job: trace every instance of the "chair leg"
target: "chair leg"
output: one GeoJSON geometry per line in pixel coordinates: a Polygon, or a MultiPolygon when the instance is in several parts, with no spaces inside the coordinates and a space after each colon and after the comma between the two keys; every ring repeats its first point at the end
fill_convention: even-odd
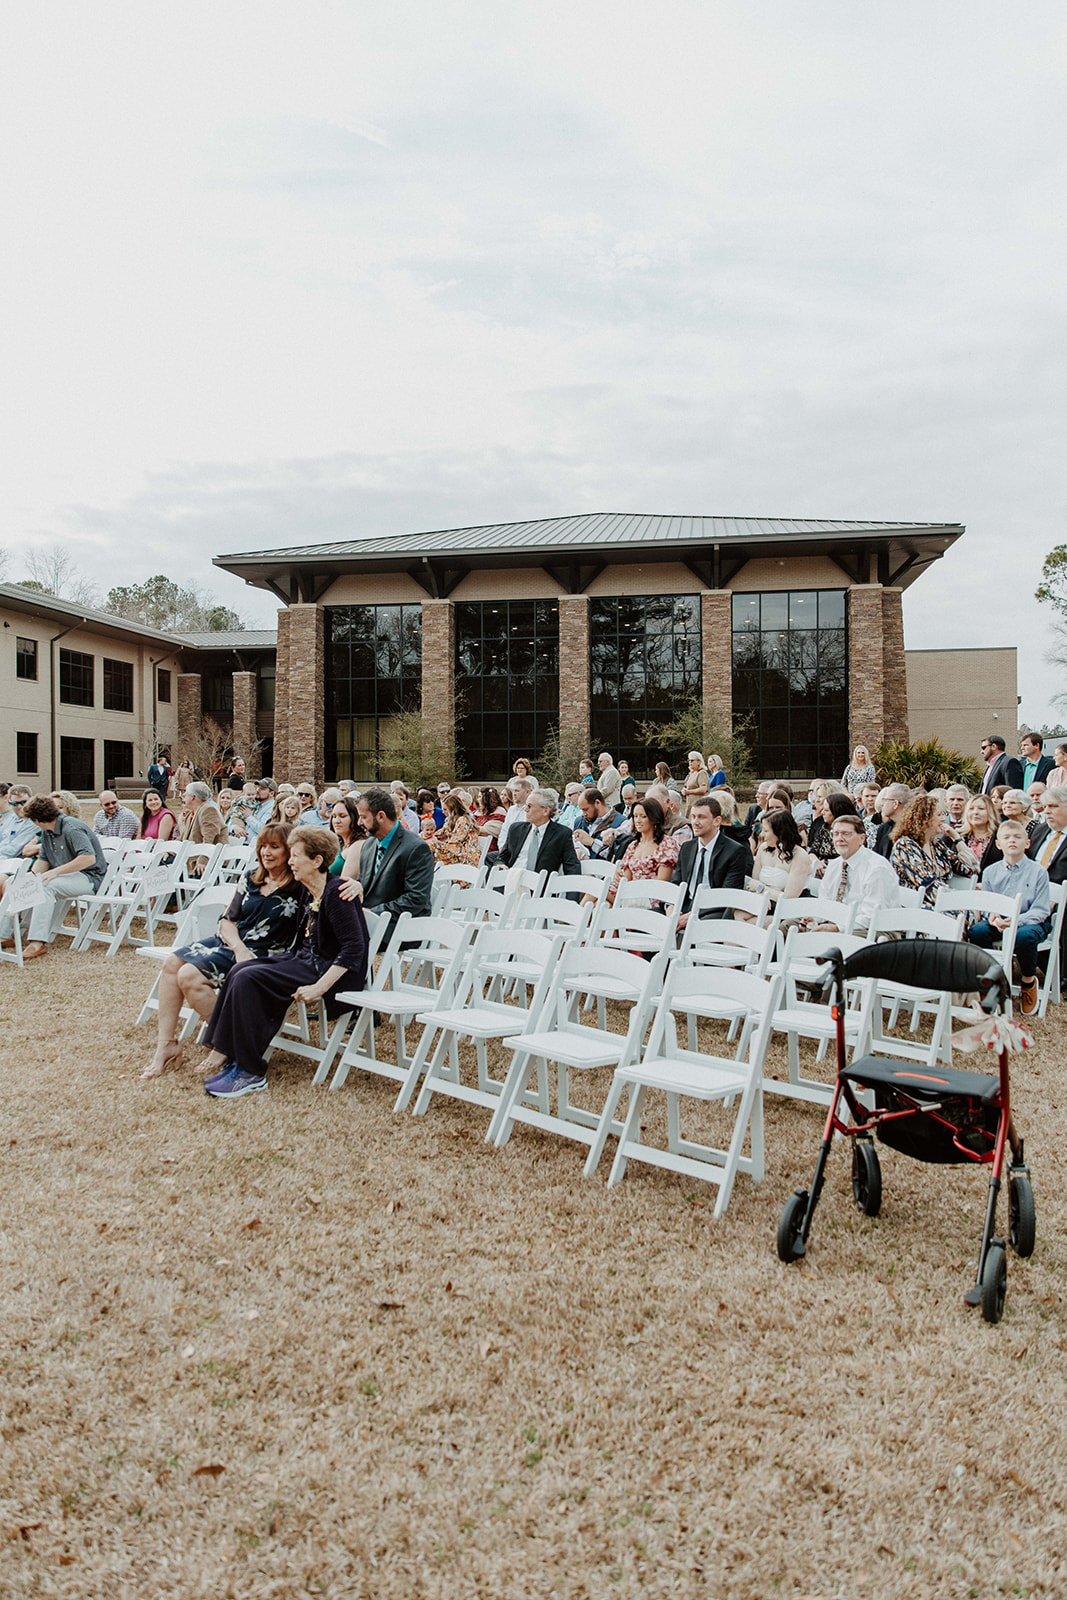
{"type": "MultiPolygon", "coordinates": [[[[413,1108],[413,1114],[417,1116],[424,1115],[434,1092],[434,1082],[442,1076],[440,1069],[443,1060],[448,1051],[450,1039],[454,1039],[454,1035],[442,1029],[424,1075],[419,1093],[413,1108]]],[[[423,1040],[421,1040],[415,1056],[416,1063],[422,1053],[423,1040]]],[[[426,1034],[431,1031],[427,1027],[426,1034]]]]}
{"type": "Polygon", "coordinates": [[[640,1117],[647,1091],[645,1084],[632,1087],[628,1111],[619,1140],[617,1151],[608,1178],[608,1187],[613,1187],[621,1181],[625,1173],[627,1163],[626,1146],[631,1140],[635,1127],[640,1133],[640,1117]]]}
{"type": "Polygon", "coordinates": [[[589,1154],[583,1170],[583,1178],[592,1176],[600,1162],[614,1118],[614,1113],[626,1085],[624,1080],[617,1076],[613,1080],[589,1154]]]}

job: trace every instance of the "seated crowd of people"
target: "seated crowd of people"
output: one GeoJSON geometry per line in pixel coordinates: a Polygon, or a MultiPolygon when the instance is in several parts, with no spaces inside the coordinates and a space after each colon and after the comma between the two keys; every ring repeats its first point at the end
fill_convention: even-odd
{"type": "MultiPolygon", "coordinates": [[[[513,869],[578,875],[588,859],[612,863],[609,902],[623,880],[660,880],[685,887],[679,927],[684,928],[700,888],[759,888],[771,898],[813,899],[808,927],[835,933],[834,906],[849,905],[864,928],[878,909],[899,906],[902,888],[927,909],[952,880],[979,881],[992,893],[1022,897],[1015,943],[1023,1014],[1037,1006],[1039,948],[1053,924],[1049,885],[1067,880],[1067,782],[1067,745],[1054,762],[1006,759],[1001,739],[984,742],[987,770],[979,793],[958,785],[927,793],[894,783],[880,788],[862,746],[840,780],[817,779],[801,801],[787,782],[763,780],[743,817],[718,759],[693,752],[681,785],[663,761],[642,795],[625,765],[604,752],[559,793],[537,783],[528,761],[518,760],[509,783],[472,792],[444,783],[412,793],[402,781],[359,789],[350,779],[324,789],[246,778],[239,762],[218,795],[189,771],[171,809],[169,768],[143,793],[141,817],[104,790],[92,826],[81,820],[77,797],[62,791],[33,796],[25,786],[0,783],[0,859],[31,856],[45,896],[31,911],[23,960],[39,958],[63,926],[71,901],[96,890],[107,870],[102,838],[176,840],[210,847],[235,838],[249,842],[253,855],[212,935],[168,954],[160,977],[156,1050],[142,1077],[153,1078],[182,1062],[178,1020],[185,1005],[205,1019],[210,1052],[200,1067],[212,1096],[235,1098],[266,1088],[265,1052],[293,1000],[323,1001],[329,1015],[339,992],[365,984],[369,941],[364,910],[387,917],[385,946],[400,914],[429,915],[435,866],[491,861],[513,869]]],[[[970,920],[965,937],[986,947],[998,943],[1008,922],[993,915],[970,920]]]]}

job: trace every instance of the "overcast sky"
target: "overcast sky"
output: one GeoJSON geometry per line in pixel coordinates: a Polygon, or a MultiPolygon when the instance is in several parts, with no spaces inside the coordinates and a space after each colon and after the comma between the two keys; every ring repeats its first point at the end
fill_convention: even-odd
{"type": "Polygon", "coordinates": [[[1063,539],[1067,406],[1064,282],[1067,20],[1062,4],[893,3],[452,0],[160,5],[0,0],[0,538],[18,578],[20,545],[64,543],[101,588],[157,573],[202,582],[261,625],[274,621],[269,597],[209,568],[220,552],[591,510],[964,522],[968,534],[904,599],[908,647],[1018,644],[1023,717],[1053,714],[1049,614],[1032,599],[1045,553],[1063,539]]]}

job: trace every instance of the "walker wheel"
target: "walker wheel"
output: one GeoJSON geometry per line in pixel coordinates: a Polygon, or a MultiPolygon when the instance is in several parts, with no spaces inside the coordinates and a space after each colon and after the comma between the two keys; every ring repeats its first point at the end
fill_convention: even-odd
{"type": "Polygon", "coordinates": [[[1036,1214],[1032,1186],[1028,1176],[1025,1172],[1009,1173],[1009,1241],[1014,1252],[1021,1258],[1029,1258],[1033,1253],[1036,1242],[1036,1214]]]}
{"type": "Polygon", "coordinates": [[[1002,1317],[1006,1295],[1007,1275],[1006,1251],[1001,1243],[991,1243],[987,1251],[981,1279],[981,1297],[980,1302],[983,1319],[992,1324],[998,1323],[1002,1317]]]}
{"type": "Polygon", "coordinates": [[[852,1170],[852,1186],[855,1203],[864,1214],[872,1217],[877,1216],[880,1210],[882,1195],[882,1177],[877,1153],[870,1141],[857,1139],[853,1143],[852,1170]]]}
{"type": "Polygon", "coordinates": [[[780,1217],[777,1232],[777,1253],[780,1260],[786,1263],[792,1262],[805,1254],[805,1246],[801,1236],[808,1203],[808,1191],[797,1190],[788,1198],[780,1217]]]}

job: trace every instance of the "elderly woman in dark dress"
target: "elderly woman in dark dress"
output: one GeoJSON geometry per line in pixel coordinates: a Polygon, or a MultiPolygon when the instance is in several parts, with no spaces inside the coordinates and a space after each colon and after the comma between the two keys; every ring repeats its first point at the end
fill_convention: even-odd
{"type": "Polygon", "coordinates": [[[182,1047],[176,1037],[182,1005],[187,1005],[208,1021],[226,976],[236,964],[260,960],[276,952],[289,952],[297,939],[307,904],[307,893],[297,885],[289,866],[289,826],[269,823],[262,828],[256,840],[256,865],[241,877],[232,900],[220,918],[217,934],[172,951],[164,961],[159,984],[157,1048],[152,1061],[140,1077],[151,1079],[182,1063],[182,1047]]]}
{"type": "Polygon", "coordinates": [[[237,1098],[267,1088],[264,1054],[294,1000],[312,1003],[324,998],[328,1014],[339,1009],[334,997],[338,990],[363,987],[367,975],[368,930],[359,900],[345,901],[340,896],[341,879],[328,874],[337,852],[337,835],[318,826],[296,828],[289,838],[291,870],[310,900],[302,940],[294,951],[233,968],[211,1016],[205,1040],[212,1052],[205,1064],[207,1094],[219,1098],[237,1098]]]}

